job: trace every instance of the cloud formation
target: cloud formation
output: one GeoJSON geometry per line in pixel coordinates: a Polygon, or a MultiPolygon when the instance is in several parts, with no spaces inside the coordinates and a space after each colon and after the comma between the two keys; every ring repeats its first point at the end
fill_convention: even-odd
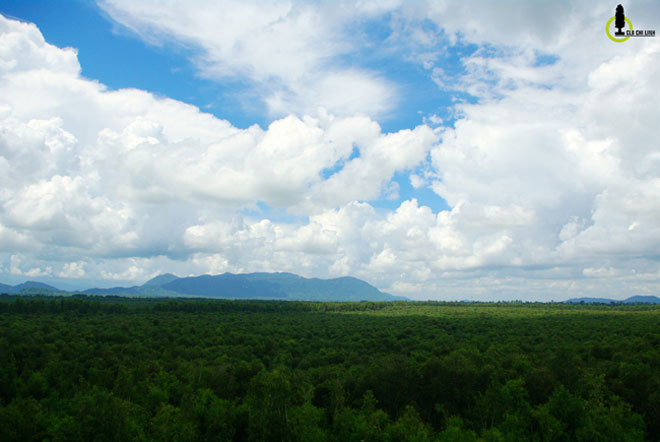
{"type": "Polygon", "coordinates": [[[382,116],[392,109],[397,99],[396,86],[369,69],[342,66],[342,56],[358,51],[360,43],[359,36],[348,34],[347,22],[367,18],[375,12],[373,7],[349,4],[336,5],[329,2],[316,3],[263,1],[255,2],[233,1],[220,3],[206,0],[191,5],[184,2],[163,3],[157,0],[138,2],[119,0],[108,0],[100,3],[101,7],[119,23],[136,33],[147,42],[156,45],[171,43],[192,48],[194,62],[203,76],[214,80],[235,79],[248,80],[250,88],[256,88],[256,98],[264,103],[272,117],[282,117],[290,113],[305,114],[315,113],[319,106],[333,113],[346,114],[363,113],[373,117],[382,116]]]}
{"type": "MultiPolygon", "coordinates": [[[[655,86],[660,70],[660,39],[639,39],[619,46],[607,40],[602,28],[611,11],[597,3],[567,2],[559,11],[547,4],[492,5],[487,2],[390,2],[371,6],[366,2],[351,12],[328,4],[246,3],[222,5],[233,10],[231,24],[224,14],[201,13],[181,3],[154,4],[114,1],[102,3],[113,18],[153,44],[170,43],[197,48],[195,62],[204,76],[219,79],[237,75],[248,78],[275,117],[269,126],[240,129],[195,107],[135,89],[109,90],[100,83],[81,77],[75,50],[48,45],[35,25],[0,18],[0,246],[0,271],[5,274],[141,282],[156,273],[170,271],[180,275],[232,271],[290,271],[310,276],[356,275],[383,289],[417,298],[546,300],[591,295],[623,298],[636,294],[657,294],[660,271],[660,151],[657,143],[660,120],[660,90],[655,86]],[[345,34],[369,18],[388,23],[387,50],[424,70],[439,86],[456,94],[449,123],[428,115],[436,123],[385,134],[378,123],[378,115],[392,108],[391,83],[384,74],[356,65],[342,65],[342,56],[356,50],[345,34]],[[391,210],[379,203],[400,191],[396,173],[408,178],[415,192],[431,189],[446,201],[450,209],[427,207],[414,197],[399,199],[391,210]],[[519,24],[503,34],[499,17],[519,24]],[[460,69],[446,69],[449,57],[459,57],[460,69]]],[[[626,9],[640,18],[659,16],[658,7],[638,1],[626,9]]]]}
{"type": "MultiPolygon", "coordinates": [[[[268,235],[275,231],[287,234],[268,246],[278,251],[323,253],[327,248],[322,238],[310,237],[313,227],[303,226],[298,230],[261,220],[245,235],[235,228],[227,240],[232,244],[218,243],[226,223],[233,224],[243,210],[256,208],[258,202],[274,208],[281,208],[303,217],[362,200],[377,199],[395,172],[408,170],[424,159],[437,137],[427,126],[385,135],[378,124],[366,116],[335,117],[322,109],[315,118],[289,116],[275,121],[266,129],[255,126],[242,130],[186,104],[137,90],[107,90],[103,85],[81,77],[73,49],[58,49],[46,43],[35,26],[2,18],[2,75],[0,91],[3,97],[0,140],[2,176],[0,237],[4,249],[13,251],[15,265],[8,265],[13,273],[21,273],[22,254],[45,260],[65,260],[59,266],[48,266],[60,275],[81,275],[85,266],[78,261],[81,255],[90,261],[139,256],[179,259],[209,251],[209,245],[237,252],[227,269],[243,268],[242,261],[253,252],[246,241],[252,239],[255,247],[263,247],[268,235]],[[199,243],[211,231],[214,241],[199,243]]],[[[253,266],[264,266],[265,260],[253,266]]]]}

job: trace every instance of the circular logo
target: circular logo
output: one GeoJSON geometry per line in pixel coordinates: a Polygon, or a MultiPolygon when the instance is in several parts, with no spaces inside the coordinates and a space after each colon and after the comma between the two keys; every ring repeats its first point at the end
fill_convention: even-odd
{"type": "MultiPolygon", "coordinates": [[[[619,42],[624,42],[626,41],[631,37],[627,36],[623,38],[616,38],[611,35],[609,28],[611,23],[615,20],[616,16],[612,16],[608,21],[606,25],[606,32],[608,37],[613,41],[618,43],[619,42]]],[[[633,28],[631,21],[627,18],[629,17],[625,17],[625,20],[628,25],[630,30],[631,30],[632,32],[633,28]]]]}

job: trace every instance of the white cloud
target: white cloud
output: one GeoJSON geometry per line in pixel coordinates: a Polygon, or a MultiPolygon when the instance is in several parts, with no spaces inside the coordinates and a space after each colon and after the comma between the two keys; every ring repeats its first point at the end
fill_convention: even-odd
{"type": "Polygon", "coordinates": [[[48,276],[52,274],[52,266],[45,266],[43,269],[39,267],[33,267],[23,262],[27,259],[22,255],[18,255],[14,254],[9,257],[10,264],[9,267],[9,273],[13,275],[22,275],[28,277],[37,277],[48,276]]]}
{"type": "MultiPolygon", "coordinates": [[[[438,176],[432,187],[453,206],[452,213],[461,208],[461,218],[465,215],[464,206],[483,211],[493,204],[508,207],[505,211],[494,211],[517,219],[525,229],[518,229],[514,244],[535,244],[534,257],[521,252],[515,255],[523,264],[560,263],[564,260],[583,262],[596,256],[648,254],[657,246],[660,236],[653,219],[659,219],[660,213],[657,195],[658,175],[653,158],[657,151],[652,133],[660,122],[660,111],[652,103],[656,101],[653,76],[658,74],[657,54],[660,48],[657,42],[636,41],[640,45],[628,54],[591,62],[589,80],[580,90],[572,88],[573,82],[557,80],[551,89],[527,84],[508,89],[499,86],[519,71],[495,70],[498,81],[480,96],[484,99],[476,104],[459,104],[463,116],[452,129],[445,130],[442,142],[432,151],[433,165],[438,176]],[[635,74],[632,86],[619,74],[607,75],[613,64],[619,73],[627,66],[635,66],[635,74]],[[639,111],[628,112],[618,107],[616,103],[635,109],[634,103],[640,103],[639,111]]],[[[476,220],[479,232],[486,231],[494,218],[492,212],[488,222],[476,220]]],[[[561,58],[557,63],[559,68],[567,68],[561,58]]]]}
{"type": "Polygon", "coordinates": [[[427,184],[426,180],[418,175],[416,174],[411,174],[410,173],[409,178],[411,185],[414,189],[419,189],[426,186],[427,184]]]}
{"type": "Polygon", "coordinates": [[[21,23],[11,20],[0,20],[0,71],[9,73],[33,70],[49,70],[76,75],[81,71],[77,58],[76,50],[71,48],[62,49],[46,44],[42,34],[34,24],[21,23]],[[14,57],[14,53],[22,53],[20,58],[14,57]]]}
{"type": "Polygon", "coordinates": [[[350,213],[370,213],[371,207],[353,201],[379,198],[382,192],[397,190],[391,179],[396,172],[412,168],[425,157],[436,137],[427,126],[385,135],[378,124],[366,116],[336,117],[320,108],[315,118],[290,116],[273,122],[265,131],[256,125],[243,131],[185,104],[137,90],[110,91],[98,83],[79,77],[79,69],[69,69],[71,51],[54,48],[35,36],[34,26],[0,18],[11,37],[2,55],[12,69],[1,72],[2,114],[0,120],[0,164],[8,173],[0,176],[0,240],[12,250],[26,249],[34,262],[62,259],[51,267],[62,277],[99,277],[120,281],[150,276],[159,256],[192,261],[182,267],[193,273],[208,269],[284,269],[317,272],[344,258],[339,236],[354,235],[345,220],[341,231],[325,223],[351,219],[350,213]],[[265,219],[243,221],[238,211],[255,208],[257,201],[292,211],[310,219],[306,225],[275,223],[265,219]],[[50,54],[44,65],[8,62],[14,59],[38,60],[44,50],[50,54]],[[95,260],[81,264],[81,255],[95,260]],[[328,169],[334,171],[328,179],[324,175],[328,169]],[[37,41],[29,46],[24,40],[37,41]]]}
{"type": "MultiPolygon", "coordinates": [[[[45,65],[34,68],[30,65],[20,72],[5,72],[0,85],[4,97],[3,164],[12,164],[11,170],[18,181],[24,180],[27,173],[34,181],[41,179],[50,182],[55,174],[67,174],[74,184],[83,179],[86,186],[97,186],[92,190],[124,199],[146,201],[182,200],[207,201],[236,206],[250,205],[259,200],[275,206],[286,207],[306,201],[309,187],[323,191],[321,172],[347,160],[355,146],[365,155],[387,164],[383,171],[373,170],[367,177],[353,177],[369,180],[364,190],[349,198],[327,191],[330,204],[340,204],[355,198],[375,198],[383,183],[396,171],[413,165],[419,155],[428,150],[433,139],[423,128],[392,134],[382,134],[378,125],[366,117],[334,117],[321,110],[318,118],[299,118],[291,116],[273,122],[266,131],[256,126],[241,130],[185,104],[167,99],[158,99],[143,91],[133,90],[108,91],[101,85],[85,80],[70,72],[52,71],[45,65]],[[54,77],[63,79],[56,87],[51,82],[54,77]],[[402,146],[400,157],[395,155],[398,143],[402,146]],[[30,81],[16,81],[26,76],[30,81]]],[[[34,54],[24,54],[19,32],[15,32],[14,45],[7,49],[6,58],[35,58],[34,54]]],[[[70,51],[61,51],[64,58],[68,59],[70,51]]],[[[32,33],[33,27],[21,24],[32,33]]]]}
{"type": "Polygon", "coordinates": [[[108,280],[121,281],[132,281],[144,279],[147,274],[143,266],[134,265],[130,265],[119,272],[113,272],[100,269],[100,276],[104,279],[108,280]]]}
{"type": "Polygon", "coordinates": [[[86,274],[85,269],[85,263],[82,261],[72,262],[64,263],[62,270],[58,274],[59,277],[64,278],[74,278],[76,279],[85,277],[86,274]]]}
{"type": "MultiPolygon", "coordinates": [[[[660,240],[657,221],[660,217],[658,190],[657,133],[660,118],[654,77],[658,75],[660,46],[656,40],[633,40],[625,47],[608,42],[601,25],[608,17],[608,11],[601,5],[568,3],[552,4],[557,13],[541,26],[536,19],[549,14],[544,5],[520,4],[515,9],[478,2],[481,6],[468,15],[461,6],[450,9],[457,20],[441,21],[450,10],[440,5],[425,12],[448,32],[458,32],[464,41],[490,44],[463,59],[466,70],[452,86],[473,96],[477,103],[456,105],[459,117],[454,127],[444,131],[441,142],[432,151],[433,168],[437,176],[432,188],[453,207],[447,217],[452,220],[464,243],[473,247],[461,262],[483,268],[493,263],[508,266],[573,266],[589,276],[600,276],[602,283],[589,287],[575,279],[571,289],[596,291],[598,287],[618,293],[650,289],[634,281],[607,283],[632,257],[647,256],[651,265],[660,240]],[[518,25],[505,34],[510,42],[503,41],[504,34],[494,28],[499,13],[494,8],[514,12],[518,25]],[[555,57],[555,62],[545,67],[536,63],[536,53],[547,53],[555,57]],[[611,262],[607,272],[593,270],[593,259],[611,262]],[[566,40],[559,25],[573,23],[571,41],[566,40]],[[489,22],[478,18],[485,13],[491,18],[489,22]]],[[[660,11],[648,2],[637,2],[626,9],[631,14],[636,11],[639,22],[658,15],[660,11]]]]}
{"type": "Polygon", "coordinates": [[[319,205],[330,206],[339,206],[351,200],[366,200],[377,199],[384,189],[386,194],[396,193],[398,189],[396,183],[388,184],[395,171],[407,171],[413,168],[425,159],[430,148],[436,140],[436,134],[427,126],[420,126],[412,130],[404,130],[383,136],[379,135],[379,129],[377,125],[367,119],[360,119],[355,126],[355,131],[361,133],[364,138],[365,145],[360,145],[360,156],[345,163],[342,169],[325,180],[313,185],[310,193],[301,205],[305,208],[311,208],[319,205]],[[384,184],[388,186],[383,189],[384,184]]]}
{"type": "Polygon", "coordinates": [[[309,114],[321,106],[333,113],[344,115],[358,112],[373,116],[381,116],[394,107],[397,95],[394,85],[368,70],[354,67],[340,67],[342,56],[360,49],[358,39],[346,27],[358,17],[367,17],[375,13],[374,8],[357,5],[338,5],[331,3],[281,2],[265,1],[253,2],[235,1],[225,2],[201,1],[193,4],[181,2],[105,0],[100,5],[117,22],[129,28],[150,44],[160,45],[164,42],[184,45],[193,54],[192,58],[203,76],[220,82],[225,78],[248,80],[274,116],[282,116],[290,113],[309,114]]]}

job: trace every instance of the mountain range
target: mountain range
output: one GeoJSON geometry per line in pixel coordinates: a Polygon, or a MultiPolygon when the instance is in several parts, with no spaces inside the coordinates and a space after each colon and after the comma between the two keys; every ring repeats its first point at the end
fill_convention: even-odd
{"type": "MultiPolygon", "coordinates": [[[[172,274],[166,273],[157,276],[139,286],[104,288],[91,288],[78,293],[93,295],[115,295],[222,298],[227,299],[265,299],[307,301],[327,301],[331,302],[352,301],[385,301],[408,300],[404,297],[395,296],[382,292],[375,287],[359,279],[352,277],[343,277],[331,279],[306,278],[290,273],[263,273],[206,275],[185,277],[178,277],[172,274]]],[[[39,282],[29,281],[13,286],[0,283],[0,293],[17,294],[64,294],[69,293],[53,286],[39,282]]],[[[660,304],[660,298],[655,296],[633,296],[623,300],[587,297],[568,299],[563,303],[606,304],[660,304]]]]}
{"type": "Polygon", "coordinates": [[[45,292],[62,292],[59,289],[50,285],[38,282],[32,281],[28,281],[14,286],[0,283],[0,293],[14,294],[23,293],[30,293],[42,291],[45,292]]]}
{"type": "Polygon", "coordinates": [[[598,303],[603,304],[615,303],[630,304],[660,304],[660,298],[653,296],[633,296],[623,300],[614,300],[606,298],[591,298],[587,297],[583,298],[579,298],[569,299],[563,303],[573,303],[596,304],[598,303]]]}
{"type": "MultiPolygon", "coordinates": [[[[260,273],[238,274],[225,273],[218,275],[206,275],[186,277],[180,277],[170,274],[159,275],[140,286],[104,288],[90,288],[79,293],[94,295],[180,296],[188,296],[233,299],[265,299],[315,301],[385,301],[407,300],[407,298],[395,296],[382,292],[375,287],[359,279],[352,277],[343,277],[331,279],[306,278],[290,273],[260,273]]],[[[58,288],[37,282],[28,282],[15,286],[0,284],[0,293],[33,293],[36,291],[61,292],[58,288]]]]}

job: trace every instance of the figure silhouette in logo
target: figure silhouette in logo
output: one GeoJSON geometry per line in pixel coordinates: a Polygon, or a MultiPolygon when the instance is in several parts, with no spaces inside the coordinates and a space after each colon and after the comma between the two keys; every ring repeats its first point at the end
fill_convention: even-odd
{"type": "Polygon", "coordinates": [[[622,36],[626,34],[622,31],[623,26],[624,28],[625,26],[625,18],[623,6],[620,4],[616,7],[615,22],[615,26],[618,30],[615,33],[616,36],[622,36]]]}

